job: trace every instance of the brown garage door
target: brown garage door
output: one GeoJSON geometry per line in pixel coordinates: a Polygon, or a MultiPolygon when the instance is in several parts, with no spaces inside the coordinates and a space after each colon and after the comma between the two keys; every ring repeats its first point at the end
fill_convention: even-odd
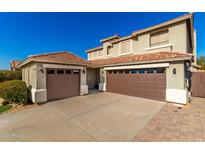
{"type": "Polygon", "coordinates": [[[110,92],[128,95],[140,97],[153,99],[158,100],[165,100],[166,80],[165,68],[159,68],[157,69],[151,69],[121,70],[117,71],[117,70],[112,71],[108,71],[107,76],[107,88],[108,92],[110,92]]]}
{"type": "Polygon", "coordinates": [[[47,97],[48,101],[59,99],[66,98],[79,95],[80,93],[80,75],[79,70],[61,70],[55,69],[57,70],[47,70],[47,97]]]}

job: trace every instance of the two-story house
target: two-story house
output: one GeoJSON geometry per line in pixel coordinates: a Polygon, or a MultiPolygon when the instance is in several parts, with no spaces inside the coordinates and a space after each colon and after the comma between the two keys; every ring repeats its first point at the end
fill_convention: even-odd
{"type": "Polygon", "coordinates": [[[100,40],[102,44],[101,46],[90,49],[86,51],[88,55],[88,61],[81,58],[69,52],[59,52],[44,54],[30,56],[24,61],[20,65],[23,75],[23,79],[27,84],[30,89],[30,97],[33,102],[43,102],[80,95],[88,94],[88,89],[96,88],[101,91],[105,91],[139,97],[185,104],[190,101],[190,81],[191,75],[190,71],[193,67],[196,61],[196,37],[193,25],[193,14],[188,14],[177,18],[151,27],[136,31],[129,35],[123,37],[116,35],[100,40]]]}
{"type": "Polygon", "coordinates": [[[195,32],[193,26],[193,14],[188,14],[172,20],[151,27],[136,31],[128,36],[121,37],[116,35],[100,40],[103,45],[87,50],[88,58],[91,64],[91,68],[87,72],[87,81],[89,89],[99,86],[99,90],[122,94],[167,101],[181,103],[185,103],[190,101],[190,71],[192,64],[196,62],[195,32]]]}

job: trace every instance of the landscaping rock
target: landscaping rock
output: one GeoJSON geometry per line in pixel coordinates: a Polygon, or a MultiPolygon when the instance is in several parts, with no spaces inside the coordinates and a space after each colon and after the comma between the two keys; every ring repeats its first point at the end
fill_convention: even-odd
{"type": "Polygon", "coordinates": [[[9,104],[9,101],[3,98],[0,98],[0,106],[6,105],[9,104]]]}

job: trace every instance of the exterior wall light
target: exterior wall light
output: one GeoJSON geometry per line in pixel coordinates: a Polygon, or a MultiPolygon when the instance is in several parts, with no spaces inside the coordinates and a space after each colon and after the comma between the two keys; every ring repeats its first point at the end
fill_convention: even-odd
{"type": "Polygon", "coordinates": [[[173,73],[175,76],[176,72],[176,68],[173,69],[173,73]]]}
{"type": "Polygon", "coordinates": [[[40,71],[43,75],[44,71],[42,68],[41,69],[40,67],[40,71]]]}

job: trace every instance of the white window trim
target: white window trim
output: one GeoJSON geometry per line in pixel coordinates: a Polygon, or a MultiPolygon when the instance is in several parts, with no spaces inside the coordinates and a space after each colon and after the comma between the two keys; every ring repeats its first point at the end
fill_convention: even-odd
{"type": "MultiPolygon", "coordinates": [[[[113,54],[108,54],[110,55],[107,54],[108,48],[109,47],[111,46],[107,46],[106,51],[106,57],[112,57],[113,54]]],[[[112,48],[113,48],[112,44],[111,47],[112,48]]]]}
{"type": "Polygon", "coordinates": [[[147,48],[145,48],[146,51],[151,50],[162,48],[169,47],[173,46],[169,43],[168,44],[156,46],[147,48]]]}
{"type": "Polygon", "coordinates": [[[134,53],[133,52],[133,50],[132,45],[133,41],[134,40],[130,39],[130,50],[132,51],[125,53],[121,53],[121,44],[122,42],[119,43],[119,54],[122,55],[126,55],[134,53]]]}

